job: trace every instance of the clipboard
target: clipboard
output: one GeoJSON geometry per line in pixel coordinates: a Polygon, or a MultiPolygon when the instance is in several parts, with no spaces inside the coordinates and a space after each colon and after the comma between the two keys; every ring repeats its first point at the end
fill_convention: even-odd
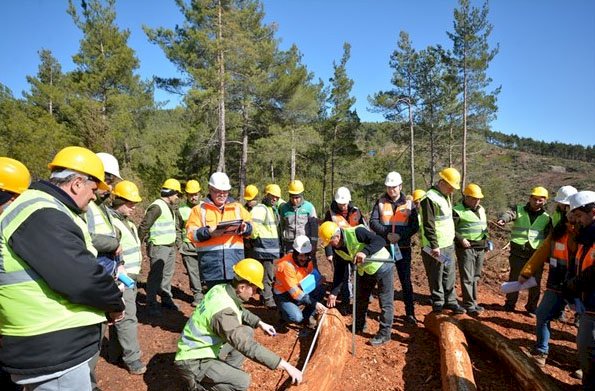
{"type": "Polygon", "coordinates": [[[211,234],[220,235],[233,235],[238,234],[243,221],[242,218],[238,220],[234,220],[226,221],[219,223],[215,229],[211,234]]]}

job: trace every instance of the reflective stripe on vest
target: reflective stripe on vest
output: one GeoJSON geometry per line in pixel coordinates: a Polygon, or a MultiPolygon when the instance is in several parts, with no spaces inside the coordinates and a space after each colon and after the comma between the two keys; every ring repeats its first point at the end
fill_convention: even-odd
{"type": "MultiPolygon", "coordinates": [[[[435,215],[434,216],[435,230],[438,246],[439,248],[443,248],[451,246],[454,240],[455,234],[454,222],[452,218],[452,210],[450,200],[435,189],[431,188],[426,194],[426,198],[433,203],[435,215]]],[[[422,246],[429,246],[430,244],[424,233],[422,236],[422,246]]]]}
{"type": "Polygon", "coordinates": [[[355,210],[353,213],[349,213],[346,220],[342,215],[335,212],[331,208],[330,212],[331,220],[337,224],[341,228],[346,228],[358,226],[360,223],[360,218],[361,216],[359,210],[355,210]]]}
{"type": "Polygon", "coordinates": [[[460,217],[456,227],[456,232],[460,233],[462,237],[468,240],[476,241],[485,239],[487,236],[487,220],[484,207],[479,206],[478,209],[479,216],[472,210],[466,207],[462,204],[458,204],[453,207],[453,211],[460,217]]]}
{"type": "Polygon", "coordinates": [[[533,249],[537,249],[542,244],[545,239],[545,230],[550,222],[549,214],[544,212],[535,219],[532,224],[531,224],[528,212],[525,209],[523,205],[517,205],[517,217],[512,228],[511,241],[523,247],[528,242],[533,249]]]}
{"type": "Polygon", "coordinates": [[[5,211],[0,217],[0,334],[14,336],[29,336],[49,333],[55,331],[105,322],[105,317],[102,312],[91,307],[72,303],[56,291],[52,290],[43,279],[29,267],[26,261],[17,256],[10,248],[8,244],[13,233],[35,212],[41,209],[55,209],[65,214],[81,229],[85,242],[85,247],[94,256],[98,255],[92,243],[85,221],[57,199],[46,193],[38,190],[29,189],[22,193],[5,211]]]}
{"type": "Polygon", "coordinates": [[[88,206],[85,216],[88,228],[89,233],[93,235],[97,234],[110,236],[115,238],[117,236],[113,226],[112,218],[107,214],[93,201],[91,201],[88,206]]]}
{"type": "Polygon", "coordinates": [[[302,299],[305,295],[299,284],[299,283],[313,271],[313,266],[312,261],[308,263],[307,267],[300,267],[294,262],[292,253],[288,253],[282,258],[275,262],[276,268],[274,287],[274,293],[277,294],[289,293],[293,299],[298,301],[302,299]],[[293,271],[294,275],[290,280],[285,272],[293,271]]]}
{"type": "Polygon", "coordinates": [[[552,239],[551,243],[550,258],[550,266],[556,267],[557,266],[567,266],[569,261],[568,242],[569,235],[566,232],[562,237],[557,240],[552,239]]]}
{"type": "Polygon", "coordinates": [[[413,205],[412,201],[407,201],[403,204],[397,206],[396,210],[393,211],[393,207],[391,203],[387,201],[384,197],[379,200],[378,206],[380,217],[380,221],[383,225],[392,227],[391,232],[395,233],[395,226],[407,226],[409,223],[409,219],[413,205]]]}
{"type": "Polygon", "coordinates": [[[280,251],[280,247],[278,229],[278,224],[275,213],[272,208],[264,204],[257,204],[250,212],[252,219],[253,230],[251,235],[254,253],[258,259],[275,259],[279,257],[280,251]]]}
{"type": "Polygon", "coordinates": [[[242,322],[242,308],[241,304],[233,299],[226,290],[226,284],[221,284],[215,286],[209,290],[184,327],[181,337],[178,344],[175,360],[181,360],[211,358],[217,358],[221,347],[226,341],[214,332],[211,326],[213,316],[218,312],[226,308],[232,309],[240,325],[242,322]]]}
{"type": "Polygon", "coordinates": [[[127,273],[134,274],[139,274],[141,266],[142,258],[140,243],[138,236],[137,230],[133,223],[127,220],[120,220],[117,216],[112,219],[114,224],[121,232],[120,244],[122,248],[122,257],[127,273]]]}
{"type": "MultiPolygon", "coordinates": [[[[340,230],[342,231],[343,240],[348,253],[335,249],[335,253],[345,260],[345,261],[352,262],[356,254],[365,248],[365,244],[357,241],[356,232],[356,228],[366,228],[362,225],[359,226],[340,230]]],[[[360,276],[365,273],[371,275],[375,274],[382,265],[382,262],[365,262],[356,266],[360,276]]],[[[382,248],[380,251],[370,256],[370,258],[383,259],[391,259],[391,255],[386,248],[382,248]]]]}
{"type": "MultiPolygon", "coordinates": [[[[229,249],[234,250],[244,250],[243,237],[240,235],[234,235],[224,234],[217,237],[213,237],[208,240],[195,243],[197,251],[197,253],[229,249]]],[[[230,216],[225,216],[230,210],[232,207],[236,220],[242,219],[240,205],[234,202],[233,205],[225,204],[223,213],[212,209],[217,207],[209,208],[205,202],[200,202],[201,214],[201,219],[202,227],[207,227],[207,214],[209,211],[213,213],[219,213],[220,216],[216,216],[213,222],[216,226],[220,221],[231,221],[230,216]]]]}
{"type": "Polygon", "coordinates": [[[160,215],[150,228],[148,241],[155,245],[171,245],[175,243],[176,239],[176,233],[175,226],[176,224],[174,215],[166,202],[161,198],[154,201],[151,205],[157,205],[161,211],[160,215]]]}

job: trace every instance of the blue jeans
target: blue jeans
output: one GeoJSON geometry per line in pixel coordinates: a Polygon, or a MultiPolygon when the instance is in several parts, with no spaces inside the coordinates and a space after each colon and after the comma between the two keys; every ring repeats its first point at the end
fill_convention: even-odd
{"type": "Polygon", "coordinates": [[[561,293],[555,292],[549,289],[545,291],[541,301],[536,311],[536,336],[537,338],[535,348],[538,352],[547,354],[549,349],[550,329],[550,321],[559,317],[564,309],[566,302],[561,293]]]}
{"type": "Polygon", "coordinates": [[[580,367],[583,373],[582,381],[583,389],[586,390],[591,390],[595,389],[595,316],[591,313],[583,313],[580,318],[577,339],[577,348],[580,367]]]}
{"type": "Polygon", "coordinates": [[[384,263],[375,274],[371,275],[364,273],[361,277],[358,273],[356,284],[356,329],[362,330],[366,321],[367,311],[372,291],[375,286],[378,285],[378,295],[381,312],[380,317],[380,328],[377,335],[386,336],[390,336],[392,328],[394,313],[393,284],[394,266],[392,262],[390,263],[384,263]]]}
{"type": "Polygon", "coordinates": [[[313,301],[313,305],[306,305],[300,299],[299,301],[292,298],[288,292],[281,294],[274,294],[273,296],[277,306],[281,314],[282,319],[288,322],[298,324],[308,320],[310,316],[314,313],[316,302],[318,302],[324,297],[325,291],[324,285],[320,284],[313,291],[308,294],[313,301]],[[304,305],[304,310],[300,309],[299,305],[304,305]]]}

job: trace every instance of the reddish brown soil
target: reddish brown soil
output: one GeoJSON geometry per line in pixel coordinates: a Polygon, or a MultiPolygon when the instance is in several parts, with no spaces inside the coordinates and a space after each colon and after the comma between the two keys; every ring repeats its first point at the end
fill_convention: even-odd
{"type": "MultiPolygon", "coordinates": [[[[428,288],[420,257],[416,253],[413,264],[413,279],[416,302],[416,314],[420,322],[418,327],[406,326],[403,321],[404,307],[401,300],[395,300],[395,318],[391,343],[375,348],[365,344],[370,336],[356,336],[356,356],[350,355],[343,374],[343,381],[337,385],[337,390],[437,390],[441,389],[438,340],[423,327],[423,318],[431,309],[428,300],[428,288]]],[[[102,356],[98,366],[99,386],[104,390],[184,390],[184,385],[173,364],[177,341],[187,318],[192,313],[191,299],[187,276],[182,263],[178,260],[173,286],[174,299],[181,306],[181,312],[165,310],[163,318],[153,319],[148,318],[145,303],[144,288],[141,284],[138,297],[139,335],[144,360],[149,370],[142,376],[132,376],[123,368],[107,363],[102,356]]],[[[503,296],[498,289],[500,284],[507,276],[507,250],[499,250],[506,242],[498,241],[496,251],[488,255],[479,291],[479,301],[486,309],[479,319],[483,322],[517,343],[522,349],[531,350],[535,340],[534,329],[535,319],[521,312],[511,314],[502,310],[503,296]]],[[[575,339],[576,329],[573,324],[554,320],[552,324],[552,338],[550,342],[550,352],[544,376],[549,376],[564,390],[580,390],[579,381],[568,375],[577,368],[575,339]]],[[[468,339],[475,380],[479,390],[517,390],[519,386],[505,366],[492,354],[468,339]]],[[[290,329],[285,333],[270,338],[257,329],[256,336],[259,341],[301,369],[312,337],[298,338],[296,330],[290,329]]],[[[273,371],[248,360],[244,367],[252,376],[251,390],[274,390],[286,388],[286,379],[280,370],[273,371]]],[[[252,303],[247,306],[261,317],[266,323],[277,324],[277,314],[252,303]]],[[[370,306],[371,333],[377,330],[378,305],[375,299],[370,306]]],[[[325,275],[330,278],[330,270],[326,261],[320,260],[320,267],[325,275]]],[[[527,296],[522,292],[517,308],[522,310],[527,296]]],[[[395,272],[395,289],[400,291],[400,285],[395,272]]],[[[351,315],[345,317],[345,324],[351,325],[351,315]]],[[[566,318],[572,320],[573,314],[567,309],[566,318]]]]}

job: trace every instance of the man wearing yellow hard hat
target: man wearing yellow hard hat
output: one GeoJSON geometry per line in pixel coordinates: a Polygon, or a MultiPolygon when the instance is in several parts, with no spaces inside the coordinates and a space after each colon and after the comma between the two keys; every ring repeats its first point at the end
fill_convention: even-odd
{"type": "Polygon", "coordinates": [[[259,193],[258,189],[255,185],[251,184],[247,185],[244,191],[244,195],[243,197],[245,201],[244,207],[249,213],[252,209],[258,202],[256,198],[259,193]]]}
{"type": "Polygon", "coordinates": [[[318,223],[316,209],[312,203],[304,199],[304,194],[305,188],[303,184],[300,180],[292,180],[288,187],[289,201],[281,205],[279,209],[283,249],[284,254],[293,251],[293,242],[298,235],[307,235],[312,244],[314,264],[316,266],[315,254],[318,241],[318,223]]]}
{"type": "MultiPolygon", "coordinates": [[[[193,300],[191,304],[194,308],[199,304],[203,297],[202,286],[200,275],[199,261],[195,246],[185,234],[182,235],[183,243],[180,249],[180,253],[182,257],[183,262],[188,274],[190,287],[193,294],[193,300]]],[[[190,215],[192,208],[199,204],[201,187],[197,180],[192,179],[187,181],[185,188],[186,200],[179,206],[180,220],[182,227],[182,232],[185,232],[185,225],[190,215]]]]}
{"type": "Polygon", "coordinates": [[[156,199],[147,209],[144,218],[139,227],[139,238],[147,243],[147,252],[150,262],[150,269],[147,280],[146,291],[146,298],[150,316],[161,316],[161,309],[156,297],[161,295],[161,307],[176,310],[180,308],[174,303],[171,291],[171,282],[175,269],[175,261],[176,247],[181,245],[182,241],[177,206],[182,187],[177,179],[170,178],[163,183],[160,193],[160,198],[156,199]]]}
{"type": "Polygon", "coordinates": [[[8,157],[0,157],[0,213],[17,197],[29,187],[31,180],[31,176],[26,166],[19,161],[8,157]]]}
{"type": "MultiPolygon", "coordinates": [[[[538,185],[532,189],[527,204],[519,204],[502,213],[498,218],[497,224],[502,227],[513,221],[509,262],[510,266],[509,281],[517,281],[522,269],[538,247],[542,244],[552,228],[551,218],[544,208],[549,195],[547,189],[538,185]]],[[[529,316],[534,316],[539,301],[541,276],[544,269],[540,268],[533,275],[537,282],[537,286],[530,288],[527,302],[525,308],[529,316]]],[[[518,292],[507,293],[504,309],[509,312],[514,312],[518,298],[518,292]]]]}

